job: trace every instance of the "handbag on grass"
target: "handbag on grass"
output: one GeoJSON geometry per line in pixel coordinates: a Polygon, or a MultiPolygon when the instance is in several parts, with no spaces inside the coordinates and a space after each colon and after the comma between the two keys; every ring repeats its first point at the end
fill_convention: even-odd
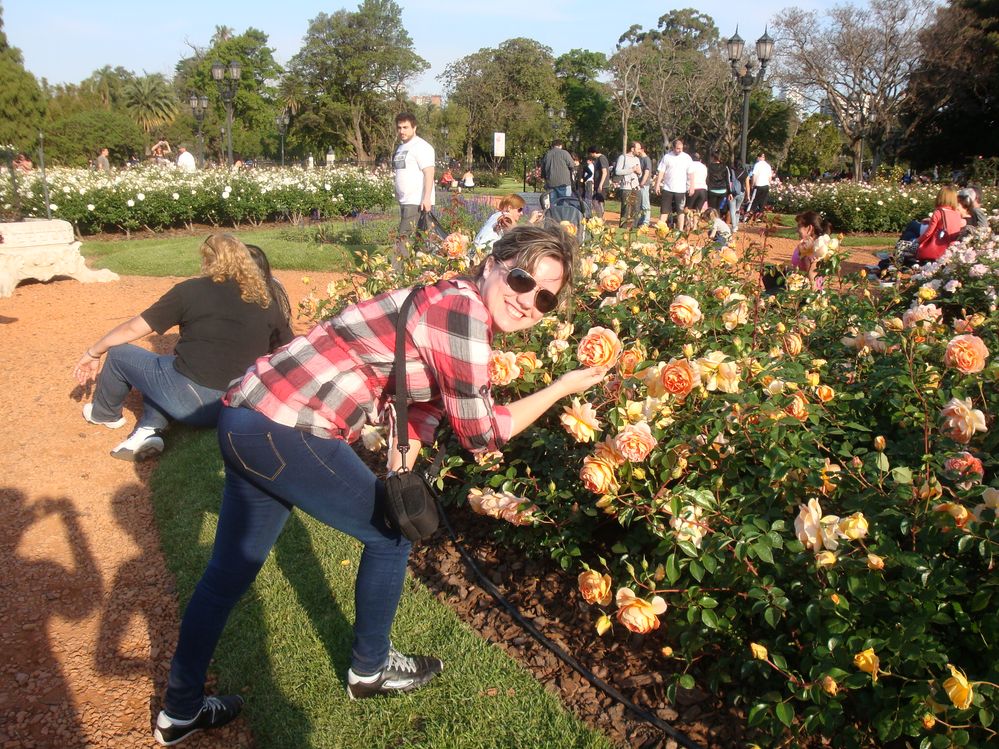
{"type": "MultiPolygon", "coordinates": [[[[389,473],[385,480],[385,499],[384,516],[386,524],[412,542],[419,541],[431,536],[438,528],[439,518],[437,494],[424,475],[407,467],[408,437],[408,390],[406,381],[405,342],[406,323],[413,300],[422,287],[415,287],[408,296],[401,307],[397,324],[397,334],[393,375],[395,380],[396,446],[401,455],[401,464],[398,470],[389,473]]],[[[442,448],[433,464],[438,464],[443,452],[442,448]]]]}

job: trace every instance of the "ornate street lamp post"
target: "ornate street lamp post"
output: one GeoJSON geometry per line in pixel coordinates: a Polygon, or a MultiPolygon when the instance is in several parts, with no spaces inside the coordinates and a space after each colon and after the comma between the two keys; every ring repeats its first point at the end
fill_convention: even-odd
{"type": "Polygon", "coordinates": [[[198,162],[199,168],[204,168],[204,143],[202,127],[208,109],[209,101],[207,96],[193,93],[190,95],[189,104],[190,108],[197,125],[198,153],[198,162]]]}
{"type": "Polygon", "coordinates": [[[762,80],[767,66],[773,55],[774,41],[766,31],[756,42],[756,53],[759,63],[759,71],[754,75],[754,64],[751,59],[742,64],[742,57],[745,44],[744,40],[739,37],[737,27],[735,35],[726,42],[726,46],[733,76],[743,92],[743,109],[741,135],[740,159],[740,166],[747,164],[747,149],[749,110],[749,97],[751,89],[762,80]]]}
{"type": "Polygon", "coordinates": [[[448,141],[449,129],[447,125],[443,125],[442,130],[443,142],[442,146],[443,156],[443,161],[444,167],[446,170],[449,165],[447,147],[448,149],[448,141]]]}
{"type": "Polygon", "coordinates": [[[280,114],[275,117],[275,123],[278,129],[280,140],[280,150],[281,166],[285,167],[285,136],[291,119],[286,108],[280,114]]]}
{"type": "Polygon", "coordinates": [[[236,60],[232,60],[228,67],[217,61],[213,64],[211,70],[212,76],[219,88],[220,94],[226,109],[227,164],[230,168],[233,163],[232,136],[233,116],[233,104],[241,73],[241,64],[236,60]]]}

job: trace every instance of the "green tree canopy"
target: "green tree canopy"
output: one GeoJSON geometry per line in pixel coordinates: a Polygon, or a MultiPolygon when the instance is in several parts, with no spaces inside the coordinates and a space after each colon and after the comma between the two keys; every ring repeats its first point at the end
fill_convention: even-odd
{"type": "Polygon", "coordinates": [[[394,137],[391,122],[392,113],[404,107],[406,82],[430,65],[414,51],[411,38],[401,22],[401,7],[392,0],[363,0],[356,11],[339,10],[331,15],[321,13],[310,22],[303,47],[289,62],[289,74],[293,81],[285,84],[284,89],[301,97],[300,111],[294,127],[317,146],[345,143],[359,160],[370,160],[377,152],[388,150],[394,137]]]}
{"type": "Polygon", "coordinates": [[[612,112],[611,96],[606,85],[596,80],[607,68],[607,57],[602,53],[579,49],[572,49],[555,60],[555,69],[562,97],[565,102],[566,119],[569,123],[569,138],[576,152],[584,151],[589,146],[599,143],[608,129],[608,120],[612,112]]]}
{"type": "Polygon", "coordinates": [[[845,144],[839,130],[830,116],[816,113],[809,116],[800,124],[789,146],[786,169],[792,176],[805,178],[821,174],[828,171],[839,171],[842,165],[842,155],[845,144]]]}
{"type": "Polygon", "coordinates": [[[136,78],[128,84],[124,92],[124,104],[138,125],[147,136],[161,126],[172,122],[178,111],[178,104],[171,85],[162,74],[157,73],[136,78]]]}
{"type": "Polygon", "coordinates": [[[102,147],[108,147],[111,163],[118,165],[124,163],[131,154],[142,154],[144,134],[134,120],[123,110],[106,110],[98,108],[76,112],[50,122],[46,128],[46,156],[54,163],[69,166],[86,166],[89,160],[95,158],[102,147]]]}
{"type": "Polygon", "coordinates": [[[31,144],[35,143],[45,110],[45,105],[42,92],[34,76],[24,68],[22,56],[20,50],[10,45],[3,30],[2,7],[0,5],[0,111],[3,115],[0,119],[0,144],[10,144],[21,150],[30,150],[31,144]]]}

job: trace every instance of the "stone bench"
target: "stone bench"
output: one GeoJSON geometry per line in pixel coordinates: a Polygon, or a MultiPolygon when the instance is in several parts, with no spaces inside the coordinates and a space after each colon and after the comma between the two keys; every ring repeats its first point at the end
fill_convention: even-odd
{"type": "Polygon", "coordinates": [[[57,276],[67,276],[83,282],[104,282],[118,280],[118,275],[109,270],[90,270],[79,251],[81,243],[75,239],[72,224],[63,220],[29,220],[15,223],[0,223],[0,298],[11,296],[19,281],[30,279],[45,281],[57,276]]]}

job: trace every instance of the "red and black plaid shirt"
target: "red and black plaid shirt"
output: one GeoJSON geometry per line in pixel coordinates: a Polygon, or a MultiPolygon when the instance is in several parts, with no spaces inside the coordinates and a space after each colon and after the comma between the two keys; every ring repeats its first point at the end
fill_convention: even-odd
{"type": "MultiPolygon", "coordinates": [[[[364,424],[382,424],[386,405],[394,394],[384,392],[393,367],[398,313],[410,289],[387,292],[348,308],[268,356],[260,357],[237,385],[230,389],[223,400],[227,405],[253,408],[280,424],[305,430],[322,437],[336,437],[352,442],[359,438],[364,424]]],[[[446,413],[461,444],[473,452],[496,450],[511,437],[512,421],[509,409],[493,404],[488,371],[491,348],[491,318],[473,281],[454,279],[429,286],[415,298],[408,318],[405,345],[410,437],[429,445],[442,415],[446,413]]]]}

